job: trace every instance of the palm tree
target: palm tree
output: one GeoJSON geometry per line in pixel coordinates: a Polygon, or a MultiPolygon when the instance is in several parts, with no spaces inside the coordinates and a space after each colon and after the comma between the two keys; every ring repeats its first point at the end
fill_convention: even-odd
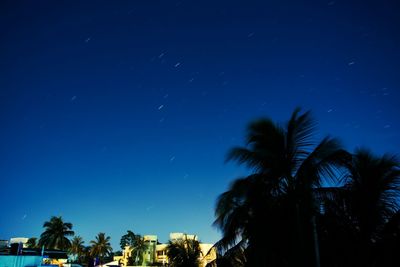
{"type": "Polygon", "coordinates": [[[72,230],[72,223],[64,223],[61,216],[59,217],[53,216],[50,220],[45,222],[43,226],[46,230],[41,234],[39,244],[40,246],[44,245],[47,248],[54,249],[58,249],[65,250],[69,248],[71,244],[70,240],[66,237],[75,235],[72,230]]]}
{"type": "Polygon", "coordinates": [[[329,199],[324,202],[328,203],[325,207],[326,213],[321,217],[325,217],[325,245],[325,251],[329,258],[327,261],[331,261],[331,259],[340,260],[339,264],[342,266],[370,266],[377,259],[373,258],[378,254],[376,250],[377,244],[384,247],[388,229],[390,229],[389,225],[398,217],[399,210],[400,184],[400,161],[395,156],[386,154],[381,157],[373,155],[371,152],[365,149],[358,149],[354,154],[351,164],[348,165],[348,175],[343,186],[340,190],[335,192],[334,199],[329,199]]]}
{"type": "Polygon", "coordinates": [[[338,140],[327,137],[315,145],[312,138],[316,124],[312,118],[310,112],[301,113],[297,108],[293,113],[288,123],[284,127],[268,119],[259,120],[248,126],[247,147],[234,148],[229,152],[227,160],[234,160],[249,167],[253,173],[246,177],[234,181],[228,191],[220,195],[217,201],[215,225],[222,230],[223,237],[216,245],[221,251],[238,247],[244,247],[247,260],[247,266],[282,266],[300,264],[304,266],[319,266],[319,256],[315,226],[313,219],[318,210],[314,196],[314,190],[331,181],[335,181],[340,169],[349,158],[348,153],[342,149],[338,140]]]}
{"type": "Polygon", "coordinates": [[[347,166],[348,172],[341,187],[331,189],[330,196],[326,195],[323,201],[324,211],[321,216],[322,247],[326,266],[392,266],[387,264],[387,259],[391,257],[389,251],[396,247],[396,238],[392,238],[399,233],[396,229],[400,229],[400,224],[396,225],[400,221],[398,199],[400,195],[400,160],[392,155],[377,156],[365,149],[358,149],[354,154],[352,160],[347,166]]]}
{"type": "Polygon", "coordinates": [[[385,266],[391,267],[400,266],[400,260],[398,256],[398,249],[400,246],[400,211],[398,211],[386,224],[381,234],[380,239],[377,243],[377,256],[376,265],[385,266]]]}
{"type": "Polygon", "coordinates": [[[101,263],[105,257],[109,256],[112,252],[112,248],[110,242],[110,238],[108,235],[106,238],[105,233],[100,233],[96,236],[96,240],[94,240],[90,241],[91,245],[91,256],[98,257],[99,257],[100,261],[101,263]]]}
{"type": "Polygon", "coordinates": [[[71,246],[69,250],[70,253],[73,254],[77,255],[78,261],[81,261],[81,259],[84,253],[84,242],[81,236],[75,236],[71,241],[71,246]]]}
{"type": "Polygon", "coordinates": [[[167,256],[169,260],[169,266],[174,267],[199,267],[199,258],[201,255],[201,251],[200,246],[198,241],[194,239],[188,239],[186,235],[185,238],[181,240],[169,241],[169,244],[167,248],[167,256]]]}
{"type": "MultiPolygon", "coordinates": [[[[210,262],[205,266],[208,267],[240,267],[245,265],[246,261],[245,248],[243,247],[237,246],[239,247],[234,247],[226,252],[222,255],[218,253],[217,252],[216,259],[210,262]]],[[[213,251],[210,250],[207,254],[207,255],[213,251]]]]}
{"type": "Polygon", "coordinates": [[[142,263],[143,259],[143,253],[147,250],[148,246],[141,235],[137,234],[136,234],[130,230],[128,230],[126,234],[121,237],[120,243],[121,249],[123,249],[124,250],[126,246],[128,246],[132,253],[131,260],[133,264],[138,265],[142,263]]]}
{"type": "Polygon", "coordinates": [[[33,237],[32,237],[28,239],[27,243],[27,247],[30,248],[37,248],[38,246],[37,242],[37,238],[33,237]]]}
{"type": "Polygon", "coordinates": [[[373,239],[376,239],[378,234],[382,231],[386,223],[396,214],[399,209],[398,199],[400,195],[400,161],[393,155],[385,155],[381,157],[377,157],[370,152],[364,149],[358,149],[353,158],[353,164],[349,167],[350,176],[346,186],[350,190],[349,200],[351,212],[355,219],[359,227],[359,232],[361,239],[369,242],[373,239]]]}
{"type": "Polygon", "coordinates": [[[134,239],[132,244],[130,248],[131,248],[134,255],[135,255],[134,262],[137,265],[141,264],[143,261],[143,255],[148,248],[148,244],[144,241],[144,238],[140,235],[136,234],[138,235],[134,235],[134,239]]]}

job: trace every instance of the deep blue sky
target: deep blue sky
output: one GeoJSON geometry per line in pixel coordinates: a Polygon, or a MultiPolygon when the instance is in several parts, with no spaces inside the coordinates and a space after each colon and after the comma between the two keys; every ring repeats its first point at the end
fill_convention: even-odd
{"type": "Polygon", "coordinates": [[[265,116],[284,123],[296,106],[311,109],[319,123],[319,135],[339,136],[350,151],[359,146],[366,146],[378,153],[388,152],[397,153],[400,147],[399,101],[400,97],[400,9],[396,1],[280,1],[2,1],[0,9],[0,164],[1,194],[0,240],[16,236],[39,236],[42,231],[42,223],[53,215],[62,215],[65,220],[74,223],[74,230],[88,242],[100,231],[111,236],[113,246],[117,250],[121,235],[129,229],[141,234],[157,234],[162,241],[167,241],[169,231],[183,231],[197,234],[204,242],[215,242],[220,235],[212,226],[215,200],[231,181],[247,172],[232,163],[224,164],[227,149],[243,143],[246,125],[253,119],[265,116]]]}

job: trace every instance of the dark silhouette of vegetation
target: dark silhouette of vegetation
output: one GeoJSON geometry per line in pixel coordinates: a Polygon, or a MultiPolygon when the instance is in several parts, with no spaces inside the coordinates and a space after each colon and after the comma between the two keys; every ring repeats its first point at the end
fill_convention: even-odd
{"type": "Polygon", "coordinates": [[[127,246],[129,246],[132,252],[132,256],[128,259],[128,263],[131,262],[131,265],[139,265],[143,263],[143,254],[147,249],[147,245],[142,236],[133,232],[129,230],[128,229],[127,234],[126,234],[121,237],[120,245],[123,250],[127,246]]]}
{"type": "MultiPolygon", "coordinates": [[[[320,215],[321,247],[323,251],[326,266],[336,266],[330,264],[330,260],[337,261],[343,266],[392,266],[384,263],[390,254],[383,258],[381,253],[385,254],[393,249],[400,227],[398,198],[400,194],[400,162],[394,155],[375,156],[369,150],[359,149],[354,153],[352,161],[347,168],[348,172],[341,187],[337,187],[329,196],[325,196],[322,200],[325,211],[320,215]]],[[[399,261],[391,261],[397,265],[399,261]]]]}
{"type": "MultiPolygon", "coordinates": [[[[208,267],[240,267],[245,265],[246,261],[245,248],[242,246],[235,246],[224,253],[224,255],[217,253],[216,258],[215,260],[211,262],[206,265],[208,267]]],[[[209,253],[211,252],[210,250],[209,253]]]]}
{"type": "Polygon", "coordinates": [[[387,155],[378,157],[366,150],[358,150],[352,155],[344,150],[337,139],[326,137],[317,143],[313,138],[316,123],[308,112],[302,113],[297,108],[284,126],[267,119],[259,120],[249,125],[245,147],[234,148],[228,154],[227,160],[234,160],[252,170],[249,176],[237,179],[230,186],[228,190],[219,196],[216,207],[216,218],[214,225],[220,228],[224,237],[215,245],[222,255],[216,261],[218,266],[388,266],[388,258],[395,258],[387,255],[388,251],[394,251],[399,242],[399,208],[398,203],[400,180],[400,162],[395,156],[387,155]]]}
{"type": "Polygon", "coordinates": [[[121,237],[120,244],[121,249],[124,250],[126,246],[133,246],[135,242],[135,239],[136,235],[130,230],[128,230],[126,234],[121,237]]]}
{"type": "Polygon", "coordinates": [[[80,262],[81,262],[84,255],[84,242],[81,236],[75,236],[71,241],[71,246],[68,252],[77,256],[77,261],[80,262]]]}
{"type": "Polygon", "coordinates": [[[38,238],[32,237],[28,239],[27,244],[26,244],[28,248],[38,248],[38,244],[37,239],[38,238]]]}
{"type": "Polygon", "coordinates": [[[134,260],[132,256],[130,256],[129,258],[128,256],[127,262],[127,266],[132,266],[136,265],[134,260]]]}
{"type": "Polygon", "coordinates": [[[95,240],[90,241],[91,247],[90,254],[92,257],[96,257],[100,259],[100,263],[103,263],[105,258],[109,256],[112,252],[112,248],[110,242],[110,237],[105,235],[105,233],[98,233],[98,234],[95,239],[95,240]]]}
{"type": "Polygon", "coordinates": [[[167,248],[167,254],[169,261],[169,266],[174,267],[199,267],[199,258],[201,255],[201,251],[199,241],[189,238],[185,235],[185,239],[179,240],[169,241],[167,248]]]}
{"type": "Polygon", "coordinates": [[[92,265],[93,257],[91,255],[91,247],[89,246],[84,246],[83,249],[82,257],[81,262],[83,265],[84,266],[90,266],[91,263],[92,265]]]}
{"type": "Polygon", "coordinates": [[[62,217],[53,216],[50,220],[45,222],[43,226],[46,230],[40,235],[39,246],[45,245],[44,246],[49,249],[55,249],[66,250],[70,247],[71,243],[68,237],[74,235],[74,232],[72,230],[72,224],[67,222],[67,223],[63,222],[62,217]]]}

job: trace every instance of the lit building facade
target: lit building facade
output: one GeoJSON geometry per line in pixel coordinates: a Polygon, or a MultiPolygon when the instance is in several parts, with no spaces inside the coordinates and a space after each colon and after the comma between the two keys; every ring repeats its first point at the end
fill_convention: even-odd
{"type": "MultiPolygon", "coordinates": [[[[147,250],[142,254],[143,261],[142,266],[160,265],[167,265],[169,261],[167,255],[167,250],[168,244],[159,243],[156,235],[144,235],[144,240],[147,244],[147,250]]],[[[204,267],[210,262],[216,259],[216,251],[212,244],[200,243],[201,254],[199,260],[200,264],[199,267],[204,267]]],[[[197,240],[197,236],[181,233],[170,233],[170,241],[175,242],[181,240],[187,239],[191,240],[192,239],[197,240]]],[[[128,259],[134,255],[134,252],[128,245],[123,252],[123,256],[113,260],[119,260],[123,266],[128,266],[128,259]]]]}

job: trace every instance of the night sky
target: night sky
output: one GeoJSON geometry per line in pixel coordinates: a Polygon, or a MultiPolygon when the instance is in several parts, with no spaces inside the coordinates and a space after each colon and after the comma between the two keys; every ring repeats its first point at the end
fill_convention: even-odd
{"type": "Polygon", "coordinates": [[[356,147],[365,146],[380,154],[385,152],[398,153],[400,146],[399,102],[400,98],[400,9],[398,1],[287,1],[1,1],[0,12],[0,167],[1,193],[0,240],[17,236],[38,237],[43,229],[41,224],[55,214],[74,224],[73,230],[88,243],[99,231],[111,236],[114,249],[118,249],[120,237],[129,229],[141,234],[156,234],[162,242],[167,241],[169,232],[185,232],[197,234],[203,242],[216,242],[220,236],[212,226],[215,201],[232,180],[249,172],[233,163],[225,163],[225,156],[229,148],[244,144],[245,129],[249,122],[260,117],[270,117],[279,122],[285,122],[296,106],[311,110],[318,121],[318,138],[328,134],[341,138],[345,147],[351,151],[356,147]]]}

